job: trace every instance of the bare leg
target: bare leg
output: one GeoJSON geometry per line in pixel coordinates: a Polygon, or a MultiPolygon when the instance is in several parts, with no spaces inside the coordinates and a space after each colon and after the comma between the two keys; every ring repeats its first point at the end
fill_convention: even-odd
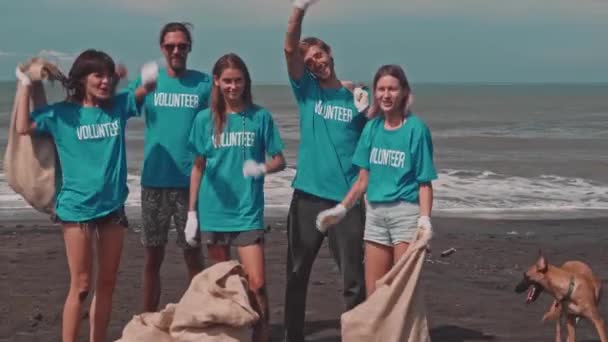
{"type": "Polygon", "coordinates": [[[196,247],[198,248],[194,248],[184,249],[183,252],[184,258],[188,271],[189,282],[199,273],[203,270],[203,260],[202,251],[200,247],[196,247]]]}
{"type": "Polygon", "coordinates": [[[367,294],[368,298],[375,290],[376,281],[378,280],[388,272],[392,266],[393,262],[393,247],[385,246],[377,243],[365,241],[365,279],[367,294]]]}
{"type": "Polygon", "coordinates": [[[239,258],[248,276],[249,289],[254,293],[258,311],[261,316],[259,321],[254,328],[253,337],[253,342],[268,342],[270,338],[268,299],[265,284],[265,272],[264,249],[263,244],[256,244],[238,247],[239,258]]]}
{"type": "Polygon", "coordinates": [[[107,341],[107,329],[109,324],[112,308],[112,299],[114,290],[123,247],[123,241],[125,228],[118,224],[112,223],[103,225],[98,228],[99,238],[97,245],[98,257],[98,265],[97,280],[94,297],[91,304],[90,317],[90,342],[103,342],[107,341]]]}
{"type": "Polygon", "coordinates": [[[409,246],[409,243],[405,242],[400,242],[396,244],[395,243],[393,254],[394,252],[393,261],[393,265],[397,263],[406,252],[409,246]]]}
{"type": "Polygon", "coordinates": [[[81,308],[83,303],[86,299],[90,290],[90,285],[92,265],[92,252],[91,237],[88,230],[81,229],[79,224],[63,224],[63,231],[66,253],[70,275],[70,289],[63,308],[62,329],[62,338],[63,342],[75,342],[77,339],[81,317],[81,308]]]}
{"type": "Polygon", "coordinates": [[[230,248],[229,246],[217,245],[209,245],[207,246],[208,250],[208,254],[209,258],[213,263],[217,263],[226,261],[230,260],[230,248]]]}
{"type": "Polygon", "coordinates": [[[144,268],[142,287],[143,293],[143,312],[153,312],[157,311],[160,299],[161,289],[161,283],[160,274],[161,266],[163,262],[165,253],[165,246],[157,246],[153,247],[145,247],[144,268]]]}

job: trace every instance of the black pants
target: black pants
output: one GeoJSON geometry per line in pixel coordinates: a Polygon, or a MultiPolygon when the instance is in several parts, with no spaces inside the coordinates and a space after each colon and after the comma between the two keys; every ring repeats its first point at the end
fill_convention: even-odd
{"type": "MultiPolygon", "coordinates": [[[[315,225],[317,214],[323,210],[334,207],[338,202],[322,199],[295,189],[290,206],[287,223],[288,248],[287,265],[287,284],[285,298],[285,340],[289,342],[300,342],[304,341],[303,331],[304,327],[307,290],[311,268],[325,237],[317,230],[315,225]]],[[[338,224],[329,228],[328,235],[330,251],[342,274],[344,302],[347,310],[353,308],[365,299],[365,289],[363,259],[363,238],[365,214],[362,206],[358,205],[349,210],[345,218],[338,224]]]]}

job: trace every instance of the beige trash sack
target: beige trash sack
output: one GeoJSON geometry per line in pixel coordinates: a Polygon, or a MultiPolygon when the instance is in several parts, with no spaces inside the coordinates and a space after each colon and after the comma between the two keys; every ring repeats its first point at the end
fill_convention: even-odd
{"type": "Polygon", "coordinates": [[[342,342],[429,342],[430,338],[427,322],[425,301],[423,287],[419,286],[420,274],[423,266],[432,232],[426,229],[419,229],[416,241],[412,243],[404,255],[384,277],[377,281],[374,293],[365,301],[356,307],[342,315],[341,320],[342,342]]]}
{"type": "MultiPolygon", "coordinates": [[[[17,100],[20,95],[20,88],[17,86],[11,117],[3,166],[8,185],[29,204],[38,211],[49,214],[54,214],[56,189],[56,149],[53,139],[46,135],[19,135],[16,130],[16,122],[17,100]]],[[[48,80],[55,81],[64,81],[65,77],[57,66],[41,58],[33,58],[25,64],[20,66],[21,70],[29,76],[32,81],[48,80]]],[[[44,89],[41,84],[33,83],[30,104],[31,109],[35,108],[34,104],[42,102],[46,103],[44,89]]]]}
{"type": "Polygon", "coordinates": [[[169,304],[161,313],[146,313],[134,316],[124,329],[122,338],[116,342],[156,341],[167,342],[221,342],[251,341],[254,324],[258,321],[259,315],[251,305],[249,299],[247,278],[241,265],[236,261],[229,261],[216,264],[195,276],[186,292],[181,299],[178,304],[169,304]]]}

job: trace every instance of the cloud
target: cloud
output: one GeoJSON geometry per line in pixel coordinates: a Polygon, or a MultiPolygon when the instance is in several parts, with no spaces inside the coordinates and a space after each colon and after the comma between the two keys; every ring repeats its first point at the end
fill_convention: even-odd
{"type": "Polygon", "coordinates": [[[52,58],[64,61],[71,61],[75,59],[76,58],[76,54],[68,53],[50,49],[44,49],[39,52],[38,53],[37,55],[41,57],[52,58]]]}

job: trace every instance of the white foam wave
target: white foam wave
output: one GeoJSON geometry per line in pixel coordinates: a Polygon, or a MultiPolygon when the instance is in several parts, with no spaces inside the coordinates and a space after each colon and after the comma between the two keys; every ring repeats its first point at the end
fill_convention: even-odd
{"type": "MultiPolygon", "coordinates": [[[[582,178],[571,178],[552,175],[547,175],[531,178],[503,175],[490,171],[460,170],[447,169],[440,172],[438,180],[433,183],[435,196],[434,211],[438,216],[469,216],[498,218],[503,217],[512,217],[516,218],[537,217],[539,213],[549,213],[555,215],[568,216],[573,213],[593,211],[608,215],[608,184],[602,184],[582,178]]],[[[291,183],[296,172],[292,167],[281,172],[267,176],[265,184],[265,197],[266,207],[274,212],[286,212],[289,205],[292,193],[291,183]]],[[[0,209],[19,209],[28,208],[27,203],[7,186],[4,174],[0,172],[0,209]]],[[[126,203],[126,207],[140,207],[140,177],[136,175],[128,175],[128,184],[130,193],[126,203]]]]}

